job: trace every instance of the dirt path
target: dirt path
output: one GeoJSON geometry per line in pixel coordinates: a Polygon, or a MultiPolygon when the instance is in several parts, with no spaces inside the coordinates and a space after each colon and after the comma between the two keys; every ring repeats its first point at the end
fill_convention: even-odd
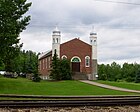
{"type": "Polygon", "coordinates": [[[86,80],[79,80],[82,82],[93,85],[105,88],[116,90],[127,92],[140,93],[140,91],[136,90],[132,90],[118,87],[108,85],[95,82],[86,80]]]}

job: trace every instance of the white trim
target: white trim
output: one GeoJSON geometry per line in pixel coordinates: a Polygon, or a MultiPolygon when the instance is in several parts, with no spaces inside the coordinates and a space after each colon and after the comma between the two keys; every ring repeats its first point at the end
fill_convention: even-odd
{"type": "Polygon", "coordinates": [[[74,58],[78,58],[81,63],[81,59],[77,56],[75,56],[71,58],[71,63],[74,58]]]}
{"type": "Polygon", "coordinates": [[[67,59],[67,57],[68,56],[64,55],[60,58],[63,59],[63,58],[67,59]]]}
{"type": "Polygon", "coordinates": [[[40,59],[51,51],[50,49],[49,51],[47,51],[43,53],[41,53],[38,57],[38,59],[40,59]]]}
{"type": "Polygon", "coordinates": [[[85,67],[90,67],[90,56],[86,56],[85,59],[85,67]],[[88,64],[87,66],[86,59],[88,59],[88,64]]]}

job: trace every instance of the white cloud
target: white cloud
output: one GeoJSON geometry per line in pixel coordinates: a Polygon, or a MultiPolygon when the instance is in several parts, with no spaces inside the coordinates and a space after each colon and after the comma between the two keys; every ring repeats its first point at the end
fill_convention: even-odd
{"type": "MultiPolygon", "coordinates": [[[[51,35],[55,25],[58,24],[59,28],[62,33],[62,42],[72,39],[78,36],[82,40],[89,42],[89,34],[92,25],[95,25],[95,29],[98,35],[98,53],[99,63],[109,63],[115,61],[121,63],[126,61],[129,62],[139,62],[140,58],[140,52],[139,54],[140,44],[140,15],[138,14],[140,11],[140,7],[136,5],[129,5],[113,3],[106,2],[102,2],[91,0],[60,0],[62,1],[54,0],[29,0],[33,3],[29,13],[32,18],[31,23],[28,27],[26,31],[21,34],[21,40],[24,44],[23,49],[29,49],[37,52],[41,52],[46,51],[51,49],[51,35]]],[[[124,0],[124,2],[130,2],[139,3],[139,0],[124,0]]]]}

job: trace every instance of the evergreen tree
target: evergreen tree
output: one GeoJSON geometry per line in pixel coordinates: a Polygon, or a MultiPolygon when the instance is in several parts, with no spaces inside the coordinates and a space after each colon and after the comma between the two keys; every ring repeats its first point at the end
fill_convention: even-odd
{"type": "Polygon", "coordinates": [[[56,49],[52,60],[51,69],[52,67],[51,71],[50,78],[56,80],[61,80],[62,79],[60,73],[60,60],[58,59],[58,55],[56,53],[56,49]]]}
{"type": "Polygon", "coordinates": [[[72,72],[70,66],[70,62],[68,60],[64,59],[60,60],[60,70],[61,76],[62,78],[60,79],[65,80],[71,80],[72,78],[71,73],[72,75],[72,72]]]}
{"type": "Polygon", "coordinates": [[[3,71],[5,67],[4,68],[4,64],[0,58],[0,71],[3,71]]]}
{"type": "Polygon", "coordinates": [[[40,78],[38,73],[35,73],[33,76],[33,77],[32,81],[35,82],[40,82],[41,78],[40,78]]]}
{"type": "Polygon", "coordinates": [[[56,80],[68,80],[72,79],[71,74],[72,73],[71,70],[69,61],[65,59],[61,60],[59,60],[57,54],[56,53],[56,49],[52,60],[51,69],[51,71],[50,78],[56,80]]]}
{"type": "Polygon", "coordinates": [[[22,46],[22,44],[19,44],[19,40],[20,40],[19,36],[21,31],[25,30],[26,26],[29,24],[30,16],[23,16],[28,10],[31,5],[31,3],[26,3],[27,0],[0,0],[0,50],[1,52],[0,57],[5,65],[5,69],[8,71],[12,71],[12,69],[11,65],[13,64],[13,60],[19,53],[20,49],[22,46]]]}

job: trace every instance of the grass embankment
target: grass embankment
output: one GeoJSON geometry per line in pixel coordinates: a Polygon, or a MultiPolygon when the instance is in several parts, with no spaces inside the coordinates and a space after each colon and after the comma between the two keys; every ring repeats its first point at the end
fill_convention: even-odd
{"type": "Polygon", "coordinates": [[[33,82],[30,80],[22,78],[13,79],[11,78],[6,78],[0,77],[0,94],[17,94],[34,95],[135,95],[135,93],[131,93],[118,91],[106,89],[102,88],[87,84],[77,81],[57,81],[59,82],[51,81],[42,81],[38,83],[34,82],[33,82]]]}
{"type": "Polygon", "coordinates": [[[99,81],[95,81],[103,84],[105,84],[118,87],[129,89],[136,90],[140,90],[140,83],[134,83],[130,82],[132,83],[128,82],[119,82],[109,81],[105,81],[97,80],[99,81]]]}

